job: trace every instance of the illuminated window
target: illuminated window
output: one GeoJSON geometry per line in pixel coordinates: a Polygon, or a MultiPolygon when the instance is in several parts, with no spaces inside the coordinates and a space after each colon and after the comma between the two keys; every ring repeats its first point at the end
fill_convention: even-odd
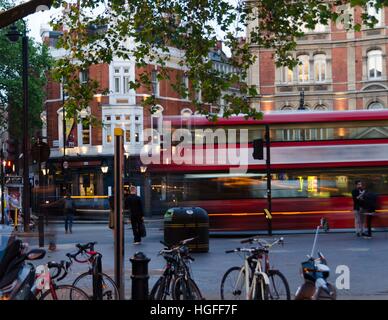
{"type": "Polygon", "coordinates": [[[82,123],[82,144],[85,145],[89,145],[90,143],[90,124],[83,120],[82,123]]]}
{"type": "Polygon", "coordinates": [[[298,59],[300,64],[298,66],[298,81],[301,82],[308,82],[309,80],[309,56],[307,55],[302,55],[298,57],[298,59]]]}
{"type": "Polygon", "coordinates": [[[109,124],[105,125],[106,137],[106,141],[107,143],[111,143],[112,141],[112,137],[111,126],[112,125],[109,124]]]}
{"type": "Polygon", "coordinates": [[[125,142],[130,143],[131,137],[131,132],[130,125],[126,125],[125,128],[125,142]]]}

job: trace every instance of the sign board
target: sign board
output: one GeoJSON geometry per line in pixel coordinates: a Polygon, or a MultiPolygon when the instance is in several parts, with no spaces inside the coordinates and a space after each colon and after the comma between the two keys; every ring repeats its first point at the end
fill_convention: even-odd
{"type": "Polygon", "coordinates": [[[23,177],[21,176],[6,176],[5,179],[5,185],[8,187],[22,187],[23,185],[23,177]]]}

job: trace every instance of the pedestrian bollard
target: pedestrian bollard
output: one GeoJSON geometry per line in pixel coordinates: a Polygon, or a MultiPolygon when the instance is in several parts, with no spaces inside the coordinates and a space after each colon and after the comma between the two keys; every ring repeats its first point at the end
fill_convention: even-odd
{"type": "Polygon", "coordinates": [[[39,242],[39,247],[44,247],[44,218],[43,214],[39,214],[38,219],[38,224],[39,242]]]}
{"type": "Polygon", "coordinates": [[[148,300],[148,281],[149,277],[148,270],[148,264],[150,259],[146,257],[144,253],[140,252],[136,252],[130,260],[132,264],[132,273],[131,277],[132,283],[132,300],[148,300]]]}

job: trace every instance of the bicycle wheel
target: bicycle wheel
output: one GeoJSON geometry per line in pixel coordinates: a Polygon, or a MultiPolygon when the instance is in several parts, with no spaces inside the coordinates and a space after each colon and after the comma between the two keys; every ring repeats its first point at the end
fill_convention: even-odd
{"type": "Polygon", "coordinates": [[[235,300],[246,299],[245,271],[241,267],[233,267],[227,270],[222,279],[221,284],[221,300],[235,300]]]}
{"type": "MultiPolygon", "coordinates": [[[[99,273],[102,280],[103,300],[119,300],[119,292],[114,280],[104,273],[99,273]]],[[[93,277],[91,272],[85,272],[79,276],[74,280],[73,285],[83,290],[88,295],[90,299],[93,299],[93,277]]]]}
{"type": "Polygon", "coordinates": [[[269,299],[272,300],[289,300],[291,299],[291,295],[289,287],[289,285],[285,276],[278,270],[269,270],[267,274],[268,274],[269,280],[269,299]]]}
{"type": "Polygon", "coordinates": [[[173,301],[174,300],[202,300],[202,296],[200,291],[194,281],[190,278],[186,280],[183,276],[181,276],[176,279],[171,288],[173,301]]]}
{"type": "Polygon", "coordinates": [[[55,285],[53,293],[51,290],[48,290],[41,295],[40,300],[90,300],[88,295],[82,290],[81,289],[71,285],[55,285]]]}
{"type": "Polygon", "coordinates": [[[253,295],[252,300],[268,300],[269,298],[269,285],[265,283],[264,276],[261,274],[257,274],[259,275],[255,276],[255,281],[253,291],[253,295]]]}

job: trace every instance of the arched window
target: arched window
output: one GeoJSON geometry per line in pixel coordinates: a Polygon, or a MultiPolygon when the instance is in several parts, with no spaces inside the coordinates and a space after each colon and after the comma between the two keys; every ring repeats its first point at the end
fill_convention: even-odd
{"type": "Polygon", "coordinates": [[[290,105],[286,105],[282,107],[281,110],[284,111],[289,111],[295,109],[290,105]]]}
{"type": "Polygon", "coordinates": [[[368,78],[371,79],[381,78],[382,74],[382,51],[380,50],[372,50],[367,53],[368,60],[367,65],[368,63],[368,78]]]}
{"type": "Polygon", "coordinates": [[[298,58],[298,59],[300,63],[298,66],[298,82],[308,82],[309,80],[309,56],[307,55],[300,55],[298,58]]]}
{"type": "Polygon", "coordinates": [[[368,109],[372,109],[375,110],[380,109],[384,109],[384,107],[382,103],[376,101],[371,103],[370,103],[368,107],[368,109]]]}
{"type": "Polygon", "coordinates": [[[193,114],[192,110],[188,108],[185,108],[181,110],[181,116],[184,117],[189,117],[193,114]]]}
{"type": "Polygon", "coordinates": [[[314,110],[321,111],[327,110],[327,107],[323,104],[319,104],[315,106],[314,110]]]}
{"type": "Polygon", "coordinates": [[[326,55],[324,54],[318,54],[314,55],[314,78],[316,82],[324,82],[326,79],[326,55]]]}

